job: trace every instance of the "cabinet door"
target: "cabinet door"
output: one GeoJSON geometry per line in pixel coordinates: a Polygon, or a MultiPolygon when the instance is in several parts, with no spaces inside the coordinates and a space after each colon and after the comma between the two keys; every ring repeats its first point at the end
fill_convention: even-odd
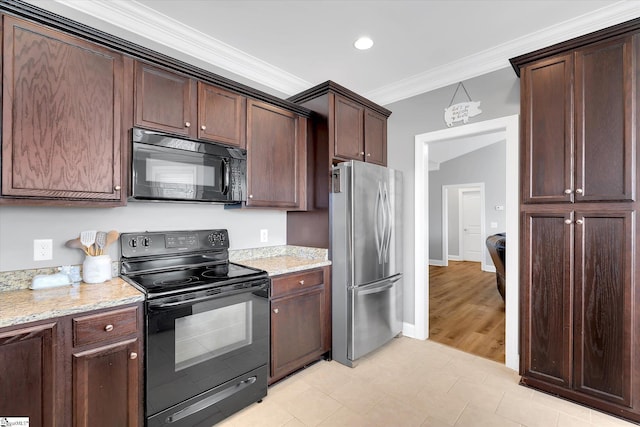
{"type": "Polygon", "coordinates": [[[30,426],[53,426],[59,424],[54,417],[59,416],[55,411],[56,399],[59,395],[59,390],[56,390],[56,368],[54,360],[55,356],[54,352],[56,333],[56,323],[19,329],[0,334],[0,416],[12,416],[29,417],[30,426]]]}
{"type": "Polygon", "coordinates": [[[523,220],[522,288],[521,340],[522,375],[565,387],[571,387],[572,337],[571,287],[572,277],[572,216],[569,210],[560,210],[555,212],[537,213],[525,213],[523,220]]]}
{"type": "Polygon", "coordinates": [[[247,189],[248,195],[246,205],[254,207],[300,208],[305,199],[306,175],[306,120],[289,111],[259,101],[249,100],[247,110],[247,189]]]}
{"type": "Polygon", "coordinates": [[[72,36],[5,15],[3,38],[3,102],[2,157],[2,194],[6,196],[79,199],[121,200],[121,159],[124,68],[122,55],[72,36]]]}
{"type": "Polygon", "coordinates": [[[631,340],[636,331],[632,321],[633,275],[634,250],[633,233],[633,212],[629,211],[596,213],[576,213],[576,266],[575,289],[575,389],[598,398],[627,406],[631,404],[631,387],[633,355],[631,340]]]}
{"type": "Polygon", "coordinates": [[[271,374],[272,378],[278,378],[304,366],[308,362],[316,359],[325,352],[324,348],[326,331],[324,319],[325,292],[322,285],[305,293],[276,299],[271,302],[271,374]]]}
{"type": "Polygon", "coordinates": [[[359,104],[350,101],[340,96],[336,95],[334,97],[333,123],[334,143],[334,156],[344,159],[365,160],[363,127],[364,113],[364,107],[359,104]]]}
{"type": "Polygon", "coordinates": [[[242,148],[246,148],[246,98],[238,94],[226,91],[220,88],[199,82],[198,85],[198,138],[222,143],[235,146],[242,148]]]}
{"type": "Polygon", "coordinates": [[[157,130],[196,138],[196,114],[197,102],[196,84],[194,80],[138,61],[135,68],[135,125],[157,130]]]}
{"type": "Polygon", "coordinates": [[[73,410],[74,426],[96,427],[127,426],[134,427],[139,425],[140,415],[139,408],[140,396],[140,370],[138,356],[140,344],[136,338],[102,347],[73,354],[72,370],[73,381],[73,410]]]}
{"type": "Polygon", "coordinates": [[[575,59],[576,155],[576,201],[625,200],[634,201],[635,163],[633,159],[635,149],[634,138],[634,92],[636,75],[634,63],[632,38],[629,36],[591,46],[577,51],[575,59]]]}
{"type": "Polygon", "coordinates": [[[364,130],[365,152],[366,154],[365,161],[384,166],[387,164],[387,117],[366,108],[364,118],[364,130]]]}
{"type": "Polygon", "coordinates": [[[536,203],[572,201],[573,185],[572,177],[573,143],[572,77],[573,67],[573,57],[569,54],[534,63],[523,68],[521,79],[521,109],[523,125],[522,133],[524,141],[523,160],[522,198],[524,203],[536,203]]]}

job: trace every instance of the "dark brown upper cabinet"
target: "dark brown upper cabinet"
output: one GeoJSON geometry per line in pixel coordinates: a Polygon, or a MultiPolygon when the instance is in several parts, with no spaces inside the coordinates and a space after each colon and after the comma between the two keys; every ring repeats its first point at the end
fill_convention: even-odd
{"type": "Polygon", "coordinates": [[[342,160],[358,160],[386,166],[386,157],[387,129],[386,125],[387,117],[367,108],[363,105],[336,94],[334,98],[333,119],[333,140],[334,158],[342,160]]]}
{"type": "Polygon", "coordinates": [[[191,78],[164,70],[141,62],[136,62],[135,71],[135,125],[175,134],[196,138],[198,134],[196,116],[197,103],[196,82],[191,78]]]}
{"type": "Polygon", "coordinates": [[[246,144],[246,97],[194,79],[139,62],[136,62],[136,94],[135,115],[136,125],[164,132],[245,148],[246,144]]]}
{"type": "Polygon", "coordinates": [[[3,65],[2,182],[2,203],[47,200],[51,204],[77,204],[111,206],[124,204],[126,192],[122,190],[121,152],[126,135],[124,87],[127,75],[131,75],[131,62],[118,53],[68,34],[3,14],[3,65]]]}
{"type": "Polygon", "coordinates": [[[247,171],[247,207],[268,207],[297,210],[306,208],[306,149],[307,119],[289,111],[260,101],[251,100],[247,102],[247,154],[248,158],[247,171]]]}
{"type": "Polygon", "coordinates": [[[210,140],[242,148],[246,148],[246,97],[222,89],[214,86],[199,82],[198,85],[198,138],[204,140],[210,140]]]}
{"type": "Polygon", "coordinates": [[[634,128],[635,105],[633,88],[636,84],[634,57],[634,36],[624,36],[590,45],[571,52],[533,62],[522,68],[522,114],[524,142],[523,159],[523,203],[614,201],[635,201],[635,182],[636,174],[634,128]]]}

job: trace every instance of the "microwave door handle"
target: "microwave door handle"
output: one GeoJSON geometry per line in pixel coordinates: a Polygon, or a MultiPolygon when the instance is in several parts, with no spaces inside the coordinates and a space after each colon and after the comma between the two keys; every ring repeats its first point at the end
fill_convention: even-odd
{"type": "Polygon", "coordinates": [[[223,159],[222,165],[223,165],[222,169],[223,187],[222,193],[223,195],[227,195],[229,190],[230,174],[230,169],[229,160],[227,159],[223,159]]]}

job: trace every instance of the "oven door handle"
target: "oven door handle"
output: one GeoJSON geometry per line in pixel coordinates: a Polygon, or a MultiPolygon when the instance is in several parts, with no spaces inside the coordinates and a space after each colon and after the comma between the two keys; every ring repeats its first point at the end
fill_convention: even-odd
{"type": "Polygon", "coordinates": [[[239,392],[255,383],[257,378],[254,376],[242,381],[235,385],[206,398],[175,413],[167,417],[165,421],[166,424],[171,424],[196,413],[209,407],[239,392]]]}
{"type": "Polygon", "coordinates": [[[233,291],[222,292],[211,295],[190,299],[178,301],[170,302],[150,302],[148,307],[151,309],[169,309],[185,305],[192,305],[196,303],[202,302],[236,294],[252,292],[263,289],[267,288],[267,284],[263,284],[265,283],[259,285],[248,288],[244,288],[233,291]]]}

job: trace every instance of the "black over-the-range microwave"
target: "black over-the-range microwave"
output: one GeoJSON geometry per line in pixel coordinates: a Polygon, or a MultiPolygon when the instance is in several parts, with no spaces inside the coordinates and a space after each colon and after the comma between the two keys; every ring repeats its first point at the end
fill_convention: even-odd
{"type": "Polygon", "coordinates": [[[173,135],[137,128],[132,129],[132,151],[131,200],[224,203],[228,204],[246,201],[246,150],[214,143],[191,140],[173,135]]]}

